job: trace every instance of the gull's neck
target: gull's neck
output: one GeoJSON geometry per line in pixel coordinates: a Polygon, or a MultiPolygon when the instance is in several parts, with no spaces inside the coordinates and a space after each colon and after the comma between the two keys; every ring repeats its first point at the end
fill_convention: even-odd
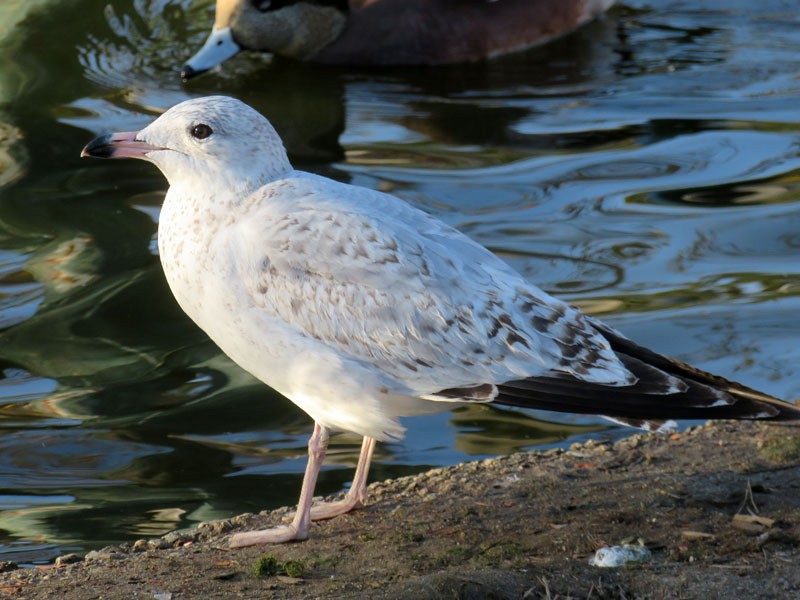
{"type": "Polygon", "coordinates": [[[225,174],[215,173],[169,178],[170,188],[169,196],[204,205],[208,208],[229,209],[241,205],[257,190],[265,186],[290,176],[293,170],[287,160],[281,167],[270,170],[262,170],[258,174],[246,173],[236,170],[225,174]]]}

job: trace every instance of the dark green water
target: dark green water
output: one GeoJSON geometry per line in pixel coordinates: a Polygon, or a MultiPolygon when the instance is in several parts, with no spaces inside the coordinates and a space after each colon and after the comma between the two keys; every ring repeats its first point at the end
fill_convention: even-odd
{"type": "MultiPolygon", "coordinates": [[[[635,0],[616,8],[608,18],[546,48],[480,66],[376,71],[314,68],[252,54],[239,56],[217,72],[183,85],[175,76],[180,65],[202,42],[211,20],[211,3],[185,0],[4,0],[0,8],[0,560],[45,561],[61,553],[159,534],[203,520],[295,502],[311,423],[304,414],[231,364],[179,311],[165,286],[154,247],[158,208],[167,183],[147,163],[80,161],[80,148],[97,133],[140,128],[162,110],[187,97],[221,93],[237,96],[268,115],[283,135],[296,166],[368,187],[390,191],[467,232],[542,286],[613,323],[641,343],[782,397],[799,397],[800,185],[798,134],[800,127],[800,23],[794,2],[635,0]]],[[[473,408],[408,421],[408,440],[379,448],[373,478],[378,479],[475,457],[622,433],[598,419],[473,408]]],[[[332,494],[350,481],[359,440],[338,435],[317,491],[332,494]]]]}

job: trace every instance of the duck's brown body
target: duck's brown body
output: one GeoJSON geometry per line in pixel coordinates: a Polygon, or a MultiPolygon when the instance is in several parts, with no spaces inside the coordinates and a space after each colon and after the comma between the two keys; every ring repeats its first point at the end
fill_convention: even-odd
{"type": "Polygon", "coordinates": [[[344,29],[337,39],[319,51],[313,61],[332,64],[394,65],[431,65],[477,61],[542,44],[576,28],[596,16],[604,4],[590,0],[499,0],[492,2],[481,0],[374,0],[362,2],[363,8],[351,9],[344,29]]]}

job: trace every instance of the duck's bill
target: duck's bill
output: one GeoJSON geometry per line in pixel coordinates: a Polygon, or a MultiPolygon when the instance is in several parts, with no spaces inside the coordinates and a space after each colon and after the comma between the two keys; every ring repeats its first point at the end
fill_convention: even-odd
{"type": "Polygon", "coordinates": [[[186,62],[181,71],[181,77],[186,80],[198,75],[220,64],[240,51],[241,47],[234,39],[230,27],[220,29],[214,28],[202,48],[186,62]]]}
{"type": "Polygon", "coordinates": [[[81,157],[114,158],[131,158],[148,159],[148,154],[153,151],[162,149],[135,138],[139,132],[126,132],[114,133],[98,137],[85,146],[81,153],[81,157]]]}

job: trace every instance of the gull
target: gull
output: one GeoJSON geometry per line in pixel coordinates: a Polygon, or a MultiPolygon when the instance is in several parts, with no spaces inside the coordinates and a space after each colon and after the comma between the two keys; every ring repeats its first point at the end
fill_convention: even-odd
{"type": "Polygon", "coordinates": [[[158,224],[158,249],[167,281],[179,305],[235,363],[294,402],[315,421],[298,507],[291,524],[233,535],[232,547],[307,539],[311,521],[330,518],[365,505],[368,470],[376,442],[400,439],[404,431],[399,418],[446,409],[456,403],[482,403],[599,415],[646,429],[656,429],[671,419],[799,419],[800,407],[669,358],[634,343],[619,332],[536,287],[491,252],[453,228],[393,196],[292,169],[279,135],[265,117],[234,98],[215,96],[189,100],[172,107],[139,132],[114,133],[93,139],[83,150],[81,156],[143,159],[154,163],[170,182],[158,224]],[[344,430],[364,436],[353,483],[343,500],[312,506],[314,488],[332,431],[344,430]]]}

